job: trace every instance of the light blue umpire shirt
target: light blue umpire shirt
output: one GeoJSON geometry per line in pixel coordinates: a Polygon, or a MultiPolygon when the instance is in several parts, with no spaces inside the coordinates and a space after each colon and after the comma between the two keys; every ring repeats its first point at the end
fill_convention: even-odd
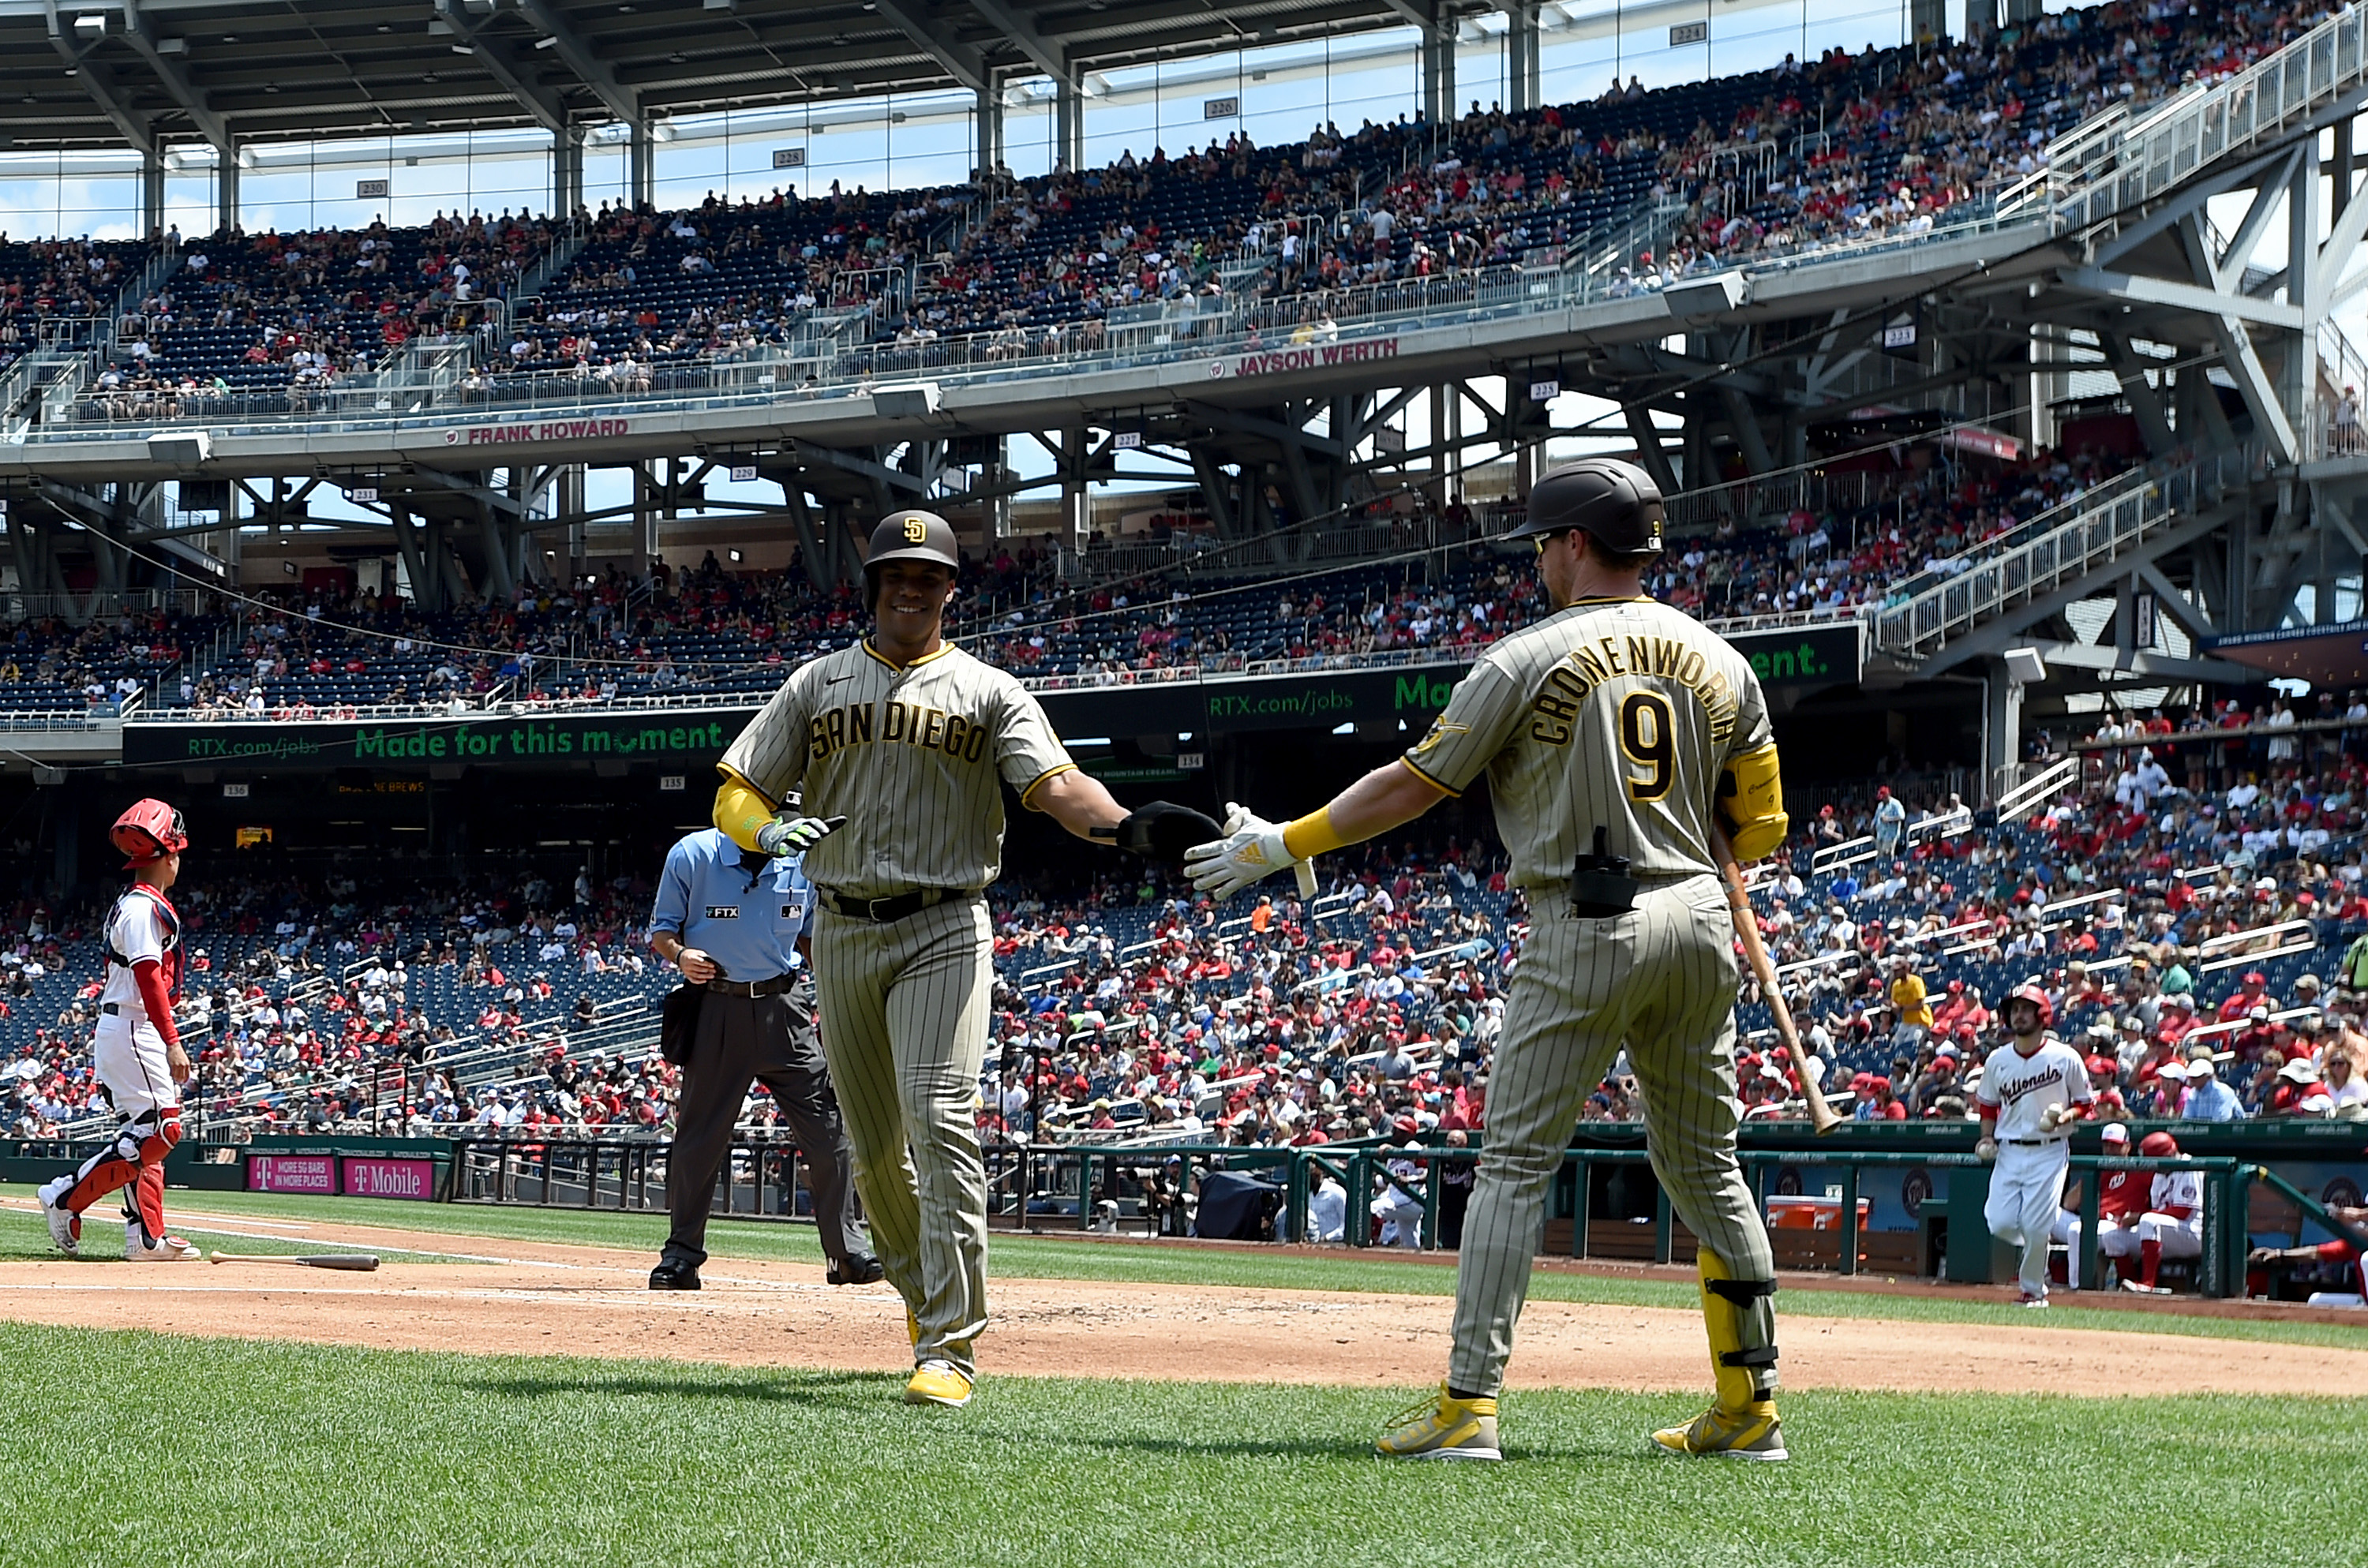
{"type": "Polygon", "coordinates": [[[655,903],[651,930],[675,933],[687,947],[703,950],[720,966],[722,979],[741,983],[762,982],[803,967],[795,944],[811,924],[814,892],[803,871],[803,856],[769,860],[744,852],[719,829],[708,828],[685,835],[668,850],[655,903]]]}

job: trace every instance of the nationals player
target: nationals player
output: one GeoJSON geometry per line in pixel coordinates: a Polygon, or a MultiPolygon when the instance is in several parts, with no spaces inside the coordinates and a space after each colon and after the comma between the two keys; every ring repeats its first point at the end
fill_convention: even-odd
{"type": "Polygon", "coordinates": [[[1777,1460],[1786,1457],[1777,1415],[1771,1244],[1734,1153],[1740,1112],[1734,1056],[1735,937],[1712,840],[1722,826],[1746,861],[1769,854],[1785,836],[1777,757],[1760,687],[1747,661],[1721,638],[1644,593],[1641,574],[1661,550],[1662,497],[1642,469],[1600,458],[1561,466],[1539,479],[1517,537],[1531,538],[1555,614],[1487,648],[1419,744],[1286,827],[1247,814],[1226,839],[1190,851],[1197,886],[1223,898],[1287,864],[1395,828],[1486,774],[1497,827],[1532,911],[1532,930],[1511,986],[1489,1095],[1487,1138],[1464,1224],[1449,1373],[1440,1392],[1379,1439],[1381,1453],[1416,1459],[1497,1459],[1497,1397],[1543,1225],[1545,1197],[1585,1101],[1624,1041],[1642,1091],[1652,1165],[1678,1214],[1695,1236],[1717,1401],[1696,1421],[1653,1434],[1665,1451],[1777,1460]]]}
{"type": "Polygon", "coordinates": [[[1114,839],[1121,849],[1171,861],[1218,827],[1206,814],[1157,801],[1130,814],[1070,759],[1037,701],[1015,677],[942,641],[942,618],[954,592],[959,559],[951,526],[928,511],[891,514],[871,535],[864,578],[875,631],[860,643],[801,665],[724,755],[712,820],[738,846],[769,855],[803,848],[820,911],[811,938],[825,1057],[852,1147],[855,1175],[881,1264],[907,1306],[916,1365],[904,1395],[909,1403],[962,1406],[976,1377],[973,1342],[985,1325],[985,1179],[973,1108],[987,1041],[993,985],[992,922],[983,892],[996,878],[1005,824],[1001,784],[1080,837],[1114,839]],[[776,810],[801,785],[804,815],[776,810]]]}
{"type": "MultiPolygon", "coordinates": [[[[2202,1256],[2203,1189],[2201,1173],[2188,1170],[2155,1173],[2149,1185],[2146,1210],[2134,1225],[2110,1236],[2100,1231],[2100,1244],[2121,1269],[2123,1289],[2135,1293],[2169,1294],[2170,1290],[2157,1282],[2162,1259],[2191,1259],[2202,1256]],[[2127,1259],[2135,1255],[2140,1260],[2137,1277],[2129,1276],[2127,1259]]],[[[2139,1155],[2148,1158],[2177,1158],[2180,1152],[2172,1133],[2159,1131],[2147,1134],[2139,1144],[2139,1155]]]]}
{"type": "Polygon", "coordinates": [[[2005,1008],[2012,1049],[1993,1051],[1986,1062],[1977,1103],[1981,1131],[1975,1153],[1995,1163],[1984,1215],[1991,1234],[2020,1247],[2021,1306],[2046,1307],[2048,1251],[2068,1168],[2069,1124],[2087,1116],[2094,1101],[2084,1058],[2046,1032],[2054,1009],[2043,988],[2028,983],[2009,994],[2005,1008]]]}
{"type": "Polygon", "coordinates": [[[128,809],[110,828],[110,840],[126,857],[133,882],[111,909],[105,926],[107,966],[93,1043],[94,1072],[123,1122],[111,1144],[92,1156],[74,1174],[61,1176],[39,1189],[40,1202],[56,1244],[69,1254],[79,1253],[82,1214],[105,1195],[127,1187],[125,1256],[134,1262],[182,1261],[199,1256],[188,1242],[166,1233],[163,1210],[165,1155],[180,1139],[180,1085],[190,1076],[191,1063],[177,1039],[172,1011],[181,972],[179,920],[165,894],[175,883],[188,837],[182,816],[165,802],[145,798],[128,809]]]}
{"type": "MultiPolygon", "coordinates": [[[[2095,1170],[2091,1176],[2098,1183],[2099,1238],[2100,1252],[2112,1256],[2104,1239],[2134,1224],[2146,1207],[2148,1181],[2145,1173],[2136,1170],[2095,1170]]],[[[2066,1287],[2076,1292],[2080,1287],[2082,1221],[2067,1197],[2057,1211],[2050,1235],[2066,1247],[2066,1287]]],[[[2100,1154],[2107,1158],[2126,1157],[2130,1152],[2128,1128],[2120,1122],[2112,1122],[2100,1130],[2100,1154]]]]}

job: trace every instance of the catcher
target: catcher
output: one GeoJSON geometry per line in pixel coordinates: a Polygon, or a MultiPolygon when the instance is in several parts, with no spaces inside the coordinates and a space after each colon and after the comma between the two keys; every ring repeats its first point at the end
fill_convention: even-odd
{"type": "Polygon", "coordinates": [[[181,1137],[179,1085],[191,1076],[191,1062],[177,1038],[172,1008],[179,990],[182,960],[178,916],[165,895],[175,883],[188,836],[181,813],[162,801],[143,799],[126,811],[110,828],[110,841],[126,858],[132,882],[112,907],[105,926],[106,969],[92,1050],[96,1074],[123,1122],[111,1144],[92,1156],[74,1173],[59,1176],[38,1190],[53,1241],[66,1254],[79,1254],[83,1214],[103,1196],[127,1187],[124,1256],[133,1262],[192,1261],[200,1255],[188,1242],[166,1233],[163,1210],[165,1157],[181,1137]]]}

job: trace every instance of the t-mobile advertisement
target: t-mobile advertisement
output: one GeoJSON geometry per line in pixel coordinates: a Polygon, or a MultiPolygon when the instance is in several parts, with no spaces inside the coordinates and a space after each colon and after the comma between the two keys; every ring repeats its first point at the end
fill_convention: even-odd
{"type": "Polygon", "coordinates": [[[434,1196],[434,1163],[428,1159],[347,1156],[342,1161],[343,1192],[347,1196],[398,1199],[432,1200],[434,1196]]]}
{"type": "Polygon", "coordinates": [[[247,1190],[263,1192],[335,1195],[338,1192],[336,1164],[333,1155],[272,1155],[256,1154],[248,1158],[247,1190]]]}

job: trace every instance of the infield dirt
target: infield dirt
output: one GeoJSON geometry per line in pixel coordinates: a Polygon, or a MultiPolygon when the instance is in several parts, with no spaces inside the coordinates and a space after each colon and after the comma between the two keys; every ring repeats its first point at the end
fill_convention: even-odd
{"type": "MultiPolygon", "coordinates": [[[[603,1249],[176,1210],[191,1228],[299,1238],[325,1251],[380,1250],[391,1259],[374,1274],[340,1274],[276,1266],[60,1260],[0,1264],[0,1317],[28,1323],[475,1354],[545,1354],[890,1371],[910,1366],[902,1310],[891,1290],[830,1288],[818,1267],[738,1258],[711,1261],[701,1293],[656,1294],[645,1290],[648,1256],[603,1249]],[[426,1247],[469,1263],[403,1263],[404,1250],[426,1247]]],[[[1003,1278],[993,1285],[993,1327],[979,1347],[983,1373],[1400,1386],[1434,1381],[1446,1362],[1452,1301],[1447,1298],[1003,1278]]],[[[2368,1384],[2368,1350],[2295,1349],[2273,1343],[2056,1326],[2041,1314],[2006,1325],[1816,1315],[1813,1291],[1791,1296],[1782,1321],[1784,1381],[1793,1388],[2121,1395],[2135,1392],[2316,1393],[2368,1384]]],[[[1681,1392],[1707,1384],[1706,1351],[1693,1312],[1536,1301],[1523,1312],[1512,1384],[1681,1392]]]]}

